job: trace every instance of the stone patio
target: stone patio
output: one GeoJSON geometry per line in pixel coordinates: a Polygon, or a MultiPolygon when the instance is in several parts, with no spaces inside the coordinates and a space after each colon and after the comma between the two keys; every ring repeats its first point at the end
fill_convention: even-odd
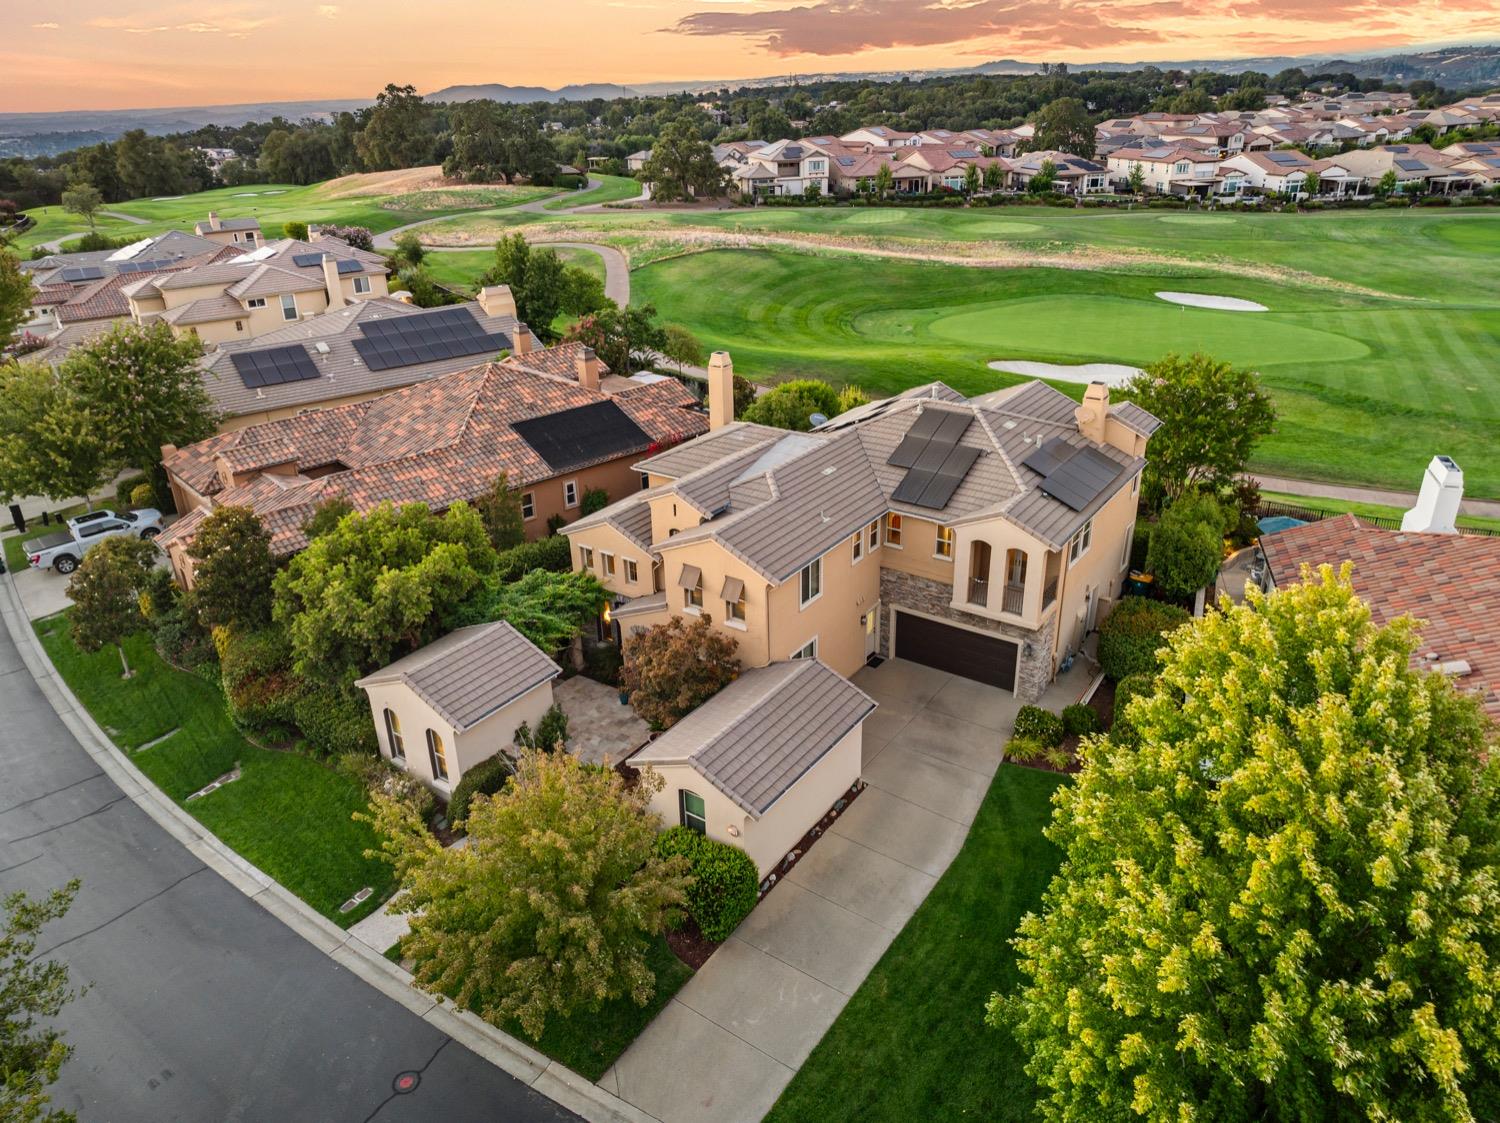
{"type": "Polygon", "coordinates": [[[646,741],[650,729],[628,704],[621,704],[616,689],[581,675],[554,682],[554,697],[567,716],[569,728],[568,749],[586,763],[599,764],[606,762],[618,763],[646,741]]]}

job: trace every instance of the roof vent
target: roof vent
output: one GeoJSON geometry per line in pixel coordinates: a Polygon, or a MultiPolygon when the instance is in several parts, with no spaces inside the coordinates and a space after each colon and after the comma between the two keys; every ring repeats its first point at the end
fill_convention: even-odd
{"type": "Polygon", "coordinates": [[[329,346],[325,341],[319,341],[314,346],[319,353],[325,355],[331,352],[329,346]]]}
{"type": "Polygon", "coordinates": [[[1433,670],[1447,677],[1454,678],[1464,677],[1470,674],[1472,669],[1467,660],[1457,659],[1434,664],[1433,670]]]}

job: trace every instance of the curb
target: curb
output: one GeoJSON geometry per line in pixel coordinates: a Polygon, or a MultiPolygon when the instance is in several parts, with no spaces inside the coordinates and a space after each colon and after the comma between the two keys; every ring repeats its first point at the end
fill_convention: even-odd
{"type": "Polygon", "coordinates": [[[436,1029],[546,1097],[593,1123],[659,1123],[654,1118],[467,1011],[458,1011],[409,985],[407,974],[377,951],[324,917],[227,846],[167,797],[113,744],[57,673],[32,626],[9,573],[2,578],[8,594],[0,603],[0,613],[25,666],[64,725],[105,774],[156,823],[225,880],[344,969],[433,1025],[436,1029]]]}

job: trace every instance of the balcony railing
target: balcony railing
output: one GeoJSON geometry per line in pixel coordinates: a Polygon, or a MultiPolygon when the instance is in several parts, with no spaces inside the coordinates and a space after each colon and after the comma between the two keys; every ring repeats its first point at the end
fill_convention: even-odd
{"type": "Polygon", "coordinates": [[[1042,608],[1044,609],[1050,606],[1056,599],[1057,595],[1058,581],[1058,577],[1053,577],[1044,587],[1042,602],[1042,608]]]}
{"type": "Polygon", "coordinates": [[[983,607],[987,605],[988,597],[988,582],[985,578],[971,577],[969,581],[968,596],[968,603],[974,605],[983,607]]]}
{"type": "Polygon", "coordinates": [[[1023,609],[1025,589],[1023,585],[1012,584],[1008,583],[1004,588],[1002,606],[1003,611],[1008,614],[1021,615],[1023,609]]]}

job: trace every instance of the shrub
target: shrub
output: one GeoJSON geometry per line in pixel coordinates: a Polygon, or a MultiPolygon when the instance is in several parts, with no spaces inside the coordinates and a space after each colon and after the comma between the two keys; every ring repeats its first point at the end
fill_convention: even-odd
{"type": "Polygon", "coordinates": [[[1070,735],[1080,736],[1098,731],[1100,727],[1098,715],[1092,706],[1082,703],[1067,705],[1062,711],[1061,718],[1065,732],[1070,735]]]}
{"type": "Polygon", "coordinates": [[[1063,719],[1051,712],[1035,705],[1026,705],[1021,707],[1016,716],[1013,733],[1015,738],[1030,740],[1034,740],[1046,747],[1057,745],[1062,741],[1065,731],[1063,719]]]}
{"type": "Polygon", "coordinates": [[[599,644],[587,649],[585,653],[585,673],[589,678],[609,686],[616,687],[620,686],[623,658],[620,650],[615,644],[599,644]]]}
{"type": "Polygon", "coordinates": [[[183,593],[174,582],[168,569],[156,569],[148,578],[141,595],[141,609],[152,635],[155,648],[162,658],[172,665],[198,671],[207,668],[206,677],[218,682],[216,663],[217,654],[207,630],[202,627],[190,594],[183,593]]]}
{"type": "Polygon", "coordinates": [[[1155,679],[1153,674],[1137,673],[1125,677],[1116,684],[1112,723],[1110,734],[1111,738],[1122,744],[1133,744],[1135,737],[1134,730],[1125,715],[1128,704],[1133,698],[1151,693],[1154,688],[1155,679]]]}
{"type": "Polygon", "coordinates": [[[1227,513],[1214,496],[1189,492],[1178,497],[1162,515],[1152,530],[1146,561],[1161,592],[1174,599],[1189,598],[1214,581],[1223,560],[1223,535],[1237,520],[1232,513],[1227,513]]]}
{"type": "Polygon", "coordinates": [[[1016,736],[1011,738],[1005,745],[1004,752],[1006,758],[1021,763],[1030,763],[1042,758],[1048,748],[1036,739],[1016,736]]]}
{"type": "Polygon", "coordinates": [[[309,228],[307,223],[303,221],[291,220],[283,223],[283,234],[285,238],[303,241],[307,241],[309,237],[309,228]]]}
{"type": "Polygon", "coordinates": [[[378,755],[378,746],[370,709],[363,697],[330,687],[305,685],[293,704],[296,724],[311,747],[325,754],[357,754],[378,755]]]}
{"type": "Polygon", "coordinates": [[[149,488],[151,483],[149,476],[142,474],[137,474],[128,477],[118,483],[115,492],[115,510],[124,511],[133,505],[133,497],[142,486],[149,488]]]}
{"type": "Polygon", "coordinates": [[[373,235],[370,229],[360,226],[322,225],[319,230],[322,235],[337,238],[354,248],[369,251],[374,251],[373,235]]]}
{"type": "Polygon", "coordinates": [[[514,767],[508,758],[499,753],[466,770],[453,790],[447,809],[447,819],[456,828],[461,828],[467,817],[471,802],[476,795],[492,796],[500,792],[514,772],[514,767]]]}
{"type": "Polygon", "coordinates": [[[758,899],[759,875],[753,860],[740,848],[704,836],[684,826],[675,826],[661,833],[656,842],[657,854],[664,859],[677,855],[685,856],[689,862],[692,881],[688,890],[688,911],[707,939],[717,942],[727,939],[755,905],[758,899]]]}
{"type": "Polygon", "coordinates": [[[275,737],[284,737],[295,720],[299,683],[292,671],[290,647],[284,632],[276,627],[247,632],[220,626],[213,631],[214,644],[219,656],[222,682],[231,718],[242,728],[275,737]]]}
{"type": "Polygon", "coordinates": [[[581,497],[580,506],[580,517],[586,517],[608,506],[610,502],[608,493],[603,488],[592,488],[586,490],[581,497]]]}
{"type": "Polygon", "coordinates": [[[431,814],[437,801],[431,790],[417,778],[379,755],[353,754],[335,757],[335,767],[361,784],[372,797],[379,795],[407,804],[424,820],[431,814]]]}
{"type": "Polygon", "coordinates": [[[625,642],[623,684],[630,693],[631,706],[653,729],[666,729],[731,682],[738,675],[737,642],[713,628],[707,612],[687,624],[678,615],[647,630],[637,631],[625,642]]]}
{"type": "Polygon", "coordinates": [[[508,584],[517,580],[531,570],[544,570],[556,572],[568,572],[571,568],[571,553],[569,540],[564,536],[552,535],[535,541],[525,542],[498,553],[493,576],[500,582],[508,584]]]}
{"type": "Polygon", "coordinates": [[[1162,646],[1164,634],[1190,621],[1191,615],[1180,607],[1140,597],[1124,597],[1099,628],[1098,657],[1103,672],[1118,683],[1130,676],[1140,674],[1153,675],[1157,669],[1156,651],[1162,646]]]}
{"type": "Polygon", "coordinates": [[[154,487],[149,481],[133,488],[130,494],[130,506],[135,508],[152,507],[155,498],[154,487]]]}
{"type": "Polygon", "coordinates": [[[1059,745],[1046,748],[1043,753],[1043,758],[1048,765],[1058,770],[1062,770],[1068,767],[1073,761],[1073,755],[1071,751],[1059,745]]]}
{"type": "Polygon", "coordinates": [[[538,722],[536,729],[532,731],[527,723],[522,722],[515,732],[514,738],[517,745],[523,748],[552,752],[560,745],[565,745],[568,735],[568,720],[560,705],[554,703],[538,722]]]}

